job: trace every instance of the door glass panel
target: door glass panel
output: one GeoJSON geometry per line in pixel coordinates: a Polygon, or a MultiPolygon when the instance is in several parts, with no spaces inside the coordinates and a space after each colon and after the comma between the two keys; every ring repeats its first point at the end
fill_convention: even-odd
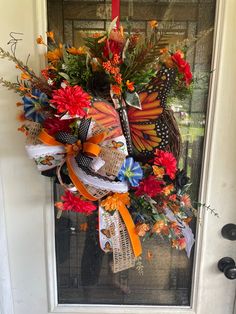
{"type": "MultiPolygon", "coordinates": [[[[130,269],[114,275],[111,270],[112,256],[105,254],[100,250],[97,235],[97,215],[86,217],[70,212],[64,212],[59,220],[55,218],[56,230],[56,253],[58,296],[59,303],[88,304],[132,304],[189,306],[191,298],[191,289],[193,266],[193,251],[189,260],[185,252],[173,249],[161,239],[149,241],[143,245],[143,259],[144,273],[141,277],[135,269],[130,269]],[[148,257],[148,249],[154,255],[151,261],[148,257]],[[85,223],[89,224],[88,229],[84,230],[85,223]]],[[[213,38],[213,29],[215,14],[215,0],[160,0],[156,1],[137,0],[121,1],[121,22],[125,27],[127,18],[131,21],[133,30],[148,33],[148,20],[158,20],[160,28],[169,34],[169,40],[173,41],[196,37],[201,37],[191,48],[188,52],[188,60],[192,67],[195,78],[195,84],[192,94],[183,100],[172,99],[171,103],[180,125],[183,143],[183,147],[180,166],[185,168],[192,181],[191,195],[194,200],[198,198],[201,170],[205,124],[207,107],[208,89],[212,52],[213,38]]],[[[111,17],[111,1],[48,0],[48,30],[54,30],[59,41],[76,46],[80,45],[83,39],[83,32],[90,33],[104,31],[110,23],[111,17]]],[[[54,189],[55,202],[59,200],[63,192],[59,186],[55,184],[54,189]]],[[[195,220],[190,227],[195,230],[195,220]]]]}

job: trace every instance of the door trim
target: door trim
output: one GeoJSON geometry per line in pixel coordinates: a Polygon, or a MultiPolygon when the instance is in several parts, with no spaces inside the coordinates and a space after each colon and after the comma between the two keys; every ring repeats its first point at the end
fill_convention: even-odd
{"type": "MultiPolygon", "coordinates": [[[[11,278],[9,261],[8,250],[8,245],[6,228],[5,213],[4,191],[3,188],[2,179],[0,175],[0,250],[1,254],[0,263],[0,301],[1,299],[0,306],[0,313],[14,314],[13,295],[12,291],[11,278]]],[[[0,168],[1,170],[1,163],[0,168]]]]}
{"type": "MultiPolygon", "coordinates": [[[[112,314],[128,313],[143,314],[144,312],[148,313],[163,314],[196,314],[200,295],[200,291],[199,286],[203,280],[202,275],[202,266],[201,261],[203,250],[203,240],[206,236],[207,220],[207,212],[200,211],[201,226],[197,226],[193,271],[191,303],[191,307],[171,306],[152,306],[114,305],[106,305],[68,304],[66,305],[58,304],[57,295],[57,280],[56,265],[55,242],[55,236],[53,188],[52,182],[47,182],[45,186],[46,192],[46,196],[44,209],[45,231],[45,251],[47,270],[48,298],[48,309],[49,313],[91,313],[114,313],[112,314]]],[[[219,71],[221,60],[221,51],[224,33],[224,27],[226,7],[226,1],[216,0],[215,26],[212,61],[212,73],[209,86],[207,121],[204,145],[203,163],[201,179],[200,194],[199,200],[203,203],[208,203],[208,181],[210,181],[211,169],[210,165],[212,159],[211,150],[212,140],[214,132],[214,117],[216,108],[217,90],[219,78],[219,71]]],[[[36,0],[36,13],[38,24],[37,26],[38,34],[44,34],[47,30],[47,9],[46,0],[36,0]]]]}

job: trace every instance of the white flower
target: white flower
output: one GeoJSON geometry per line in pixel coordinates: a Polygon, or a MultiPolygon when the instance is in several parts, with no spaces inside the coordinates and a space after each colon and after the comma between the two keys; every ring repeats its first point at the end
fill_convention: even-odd
{"type": "Polygon", "coordinates": [[[52,79],[49,78],[47,81],[49,85],[53,85],[53,83],[54,83],[52,79]]]}

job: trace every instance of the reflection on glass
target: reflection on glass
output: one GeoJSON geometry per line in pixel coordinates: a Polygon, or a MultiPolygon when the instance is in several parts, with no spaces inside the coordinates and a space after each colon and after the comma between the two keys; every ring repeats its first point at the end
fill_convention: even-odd
{"type": "MultiPolygon", "coordinates": [[[[144,268],[144,275],[140,276],[136,270],[132,269],[113,275],[111,268],[112,257],[102,252],[99,247],[97,233],[97,216],[82,217],[73,213],[63,213],[61,219],[56,221],[56,245],[57,263],[58,295],[59,303],[112,304],[180,305],[190,305],[193,262],[193,253],[191,259],[187,258],[185,252],[180,252],[173,250],[161,240],[149,242],[148,247],[144,246],[143,262],[144,268]]],[[[121,22],[126,28],[128,17],[134,31],[148,33],[148,21],[154,19],[158,20],[159,26],[168,36],[168,42],[173,43],[187,38],[200,37],[191,47],[188,53],[188,59],[194,71],[195,85],[191,95],[183,100],[171,99],[169,104],[174,109],[181,128],[183,147],[181,161],[181,167],[185,168],[193,183],[191,191],[191,197],[197,201],[200,180],[204,134],[206,116],[208,89],[212,50],[213,27],[215,14],[215,0],[161,0],[157,1],[132,0],[128,1],[121,1],[121,22]]],[[[54,30],[57,36],[61,41],[77,46],[81,44],[83,40],[82,31],[89,32],[100,32],[106,29],[110,23],[111,15],[111,1],[84,1],[48,0],[48,16],[49,30],[54,30]]],[[[60,198],[60,189],[55,184],[55,201],[60,198]]]]}

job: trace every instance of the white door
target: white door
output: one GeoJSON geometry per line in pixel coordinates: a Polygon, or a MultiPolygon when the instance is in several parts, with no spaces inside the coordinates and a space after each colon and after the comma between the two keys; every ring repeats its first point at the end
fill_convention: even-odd
{"type": "MultiPolygon", "coordinates": [[[[235,35],[236,25],[235,13],[236,9],[236,0],[217,0],[217,6],[213,66],[214,71],[212,77],[209,104],[209,122],[207,128],[204,169],[202,179],[202,200],[218,210],[220,218],[215,218],[207,212],[203,215],[199,228],[195,253],[194,274],[192,282],[192,295],[191,306],[182,307],[174,306],[146,306],[66,305],[58,304],[55,262],[53,208],[52,191],[51,186],[47,179],[39,175],[31,161],[27,159],[24,149],[24,138],[17,130],[18,124],[16,120],[17,110],[15,104],[19,99],[13,93],[1,88],[0,107],[0,140],[1,144],[0,183],[0,248],[1,252],[0,265],[0,309],[2,314],[15,314],[80,313],[171,313],[176,314],[186,313],[191,314],[233,314],[235,307],[235,281],[227,279],[217,268],[218,260],[226,256],[230,256],[236,260],[236,250],[234,242],[224,239],[221,235],[220,230],[226,223],[236,223],[235,205],[236,191],[236,143],[235,139],[236,129],[235,82],[236,68],[236,61],[235,57],[236,45],[235,35]]],[[[11,31],[24,33],[24,41],[19,43],[18,54],[19,58],[25,60],[30,51],[30,64],[35,68],[39,68],[43,59],[38,59],[39,48],[35,45],[35,37],[46,32],[46,6],[43,0],[0,1],[0,27],[1,31],[0,46],[5,48],[11,31]]],[[[14,67],[5,60],[1,60],[0,75],[14,81],[16,74],[14,67]]]]}

